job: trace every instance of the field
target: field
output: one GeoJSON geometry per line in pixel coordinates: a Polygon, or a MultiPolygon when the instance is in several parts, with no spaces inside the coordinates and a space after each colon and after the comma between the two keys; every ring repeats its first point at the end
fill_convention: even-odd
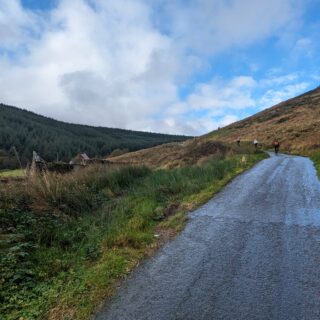
{"type": "Polygon", "coordinates": [[[18,169],[14,170],[0,171],[0,178],[9,178],[24,177],[26,174],[26,170],[24,169],[18,169]]]}
{"type": "Polygon", "coordinates": [[[228,153],[230,154],[215,153],[200,164],[171,169],[152,170],[146,167],[132,166],[109,169],[99,166],[93,166],[78,172],[61,175],[50,173],[28,178],[25,184],[11,183],[0,187],[1,251],[0,267],[2,271],[0,286],[0,311],[4,319],[88,319],[104,299],[112,295],[120,279],[128,273],[144,258],[153,254],[157,248],[180,231],[183,227],[186,220],[186,213],[205,202],[235,176],[265,157],[265,154],[246,150],[246,154],[228,153]]]}

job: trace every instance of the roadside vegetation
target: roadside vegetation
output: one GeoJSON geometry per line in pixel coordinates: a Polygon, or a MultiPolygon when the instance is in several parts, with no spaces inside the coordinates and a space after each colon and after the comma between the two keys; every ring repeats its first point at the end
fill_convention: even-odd
{"type": "Polygon", "coordinates": [[[26,174],[26,170],[24,169],[17,169],[13,170],[8,170],[0,171],[0,178],[4,178],[17,177],[24,177],[26,174]]]}
{"type": "Polygon", "coordinates": [[[94,166],[75,172],[63,175],[48,173],[31,177],[22,183],[15,182],[0,186],[0,267],[1,271],[0,288],[0,313],[4,319],[89,319],[93,311],[97,309],[104,299],[112,295],[120,279],[128,273],[144,258],[152,254],[159,246],[179,232],[183,227],[186,220],[186,213],[205,202],[235,176],[265,157],[265,153],[247,150],[226,154],[217,153],[201,164],[168,170],[151,170],[146,167],[132,166],[113,168],[94,166]]]}
{"type": "Polygon", "coordinates": [[[310,157],[312,161],[313,161],[315,166],[318,173],[319,178],[320,176],[320,151],[316,152],[314,152],[311,157],[310,157]]]}

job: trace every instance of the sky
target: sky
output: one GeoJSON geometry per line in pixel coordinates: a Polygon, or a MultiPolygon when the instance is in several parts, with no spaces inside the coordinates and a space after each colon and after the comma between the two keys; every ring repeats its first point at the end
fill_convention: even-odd
{"type": "Polygon", "coordinates": [[[241,119],[289,98],[318,87],[320,82],[320,0],[20,0],[0,0],[0,102],[22,108],[63,121],[99,126],[115,127],[127,129],[190,135],[200,135],[241,119]]]}

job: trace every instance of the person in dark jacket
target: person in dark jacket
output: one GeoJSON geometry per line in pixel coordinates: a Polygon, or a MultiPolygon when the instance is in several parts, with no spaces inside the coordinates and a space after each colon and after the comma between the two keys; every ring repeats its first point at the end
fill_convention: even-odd
{"type": "Polygon", "coordinates": [[[277,155],[279,151],[280,145],[279,141],[276,139],[275,139],[273,143],[274,151],[275,149],[275,154],[277,155]]]}

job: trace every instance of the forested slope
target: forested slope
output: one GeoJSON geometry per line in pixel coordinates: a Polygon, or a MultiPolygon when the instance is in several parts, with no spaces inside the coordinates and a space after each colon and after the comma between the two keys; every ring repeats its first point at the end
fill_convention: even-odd
{"type": "Polygon", "coordinates": [[[7,153],[14,145],[18,151],[21,158],[25,163],[32,155],[33,150],[38,151],[43,158],[49,161],[56,159],[58,152],[60,160],[70,160],[73,156],[79,152],[85,152],[90,156],[104,156],[116,149],[128,149],[132,151],[174,141],[181,141],[187,138],[184,136],[178,136],[134,131],[119,129],[72,124],[66,123],[42,116],[36,114],[31,112],[2,104],[0,104],[0,157],[4,158],[7,153]]]}

